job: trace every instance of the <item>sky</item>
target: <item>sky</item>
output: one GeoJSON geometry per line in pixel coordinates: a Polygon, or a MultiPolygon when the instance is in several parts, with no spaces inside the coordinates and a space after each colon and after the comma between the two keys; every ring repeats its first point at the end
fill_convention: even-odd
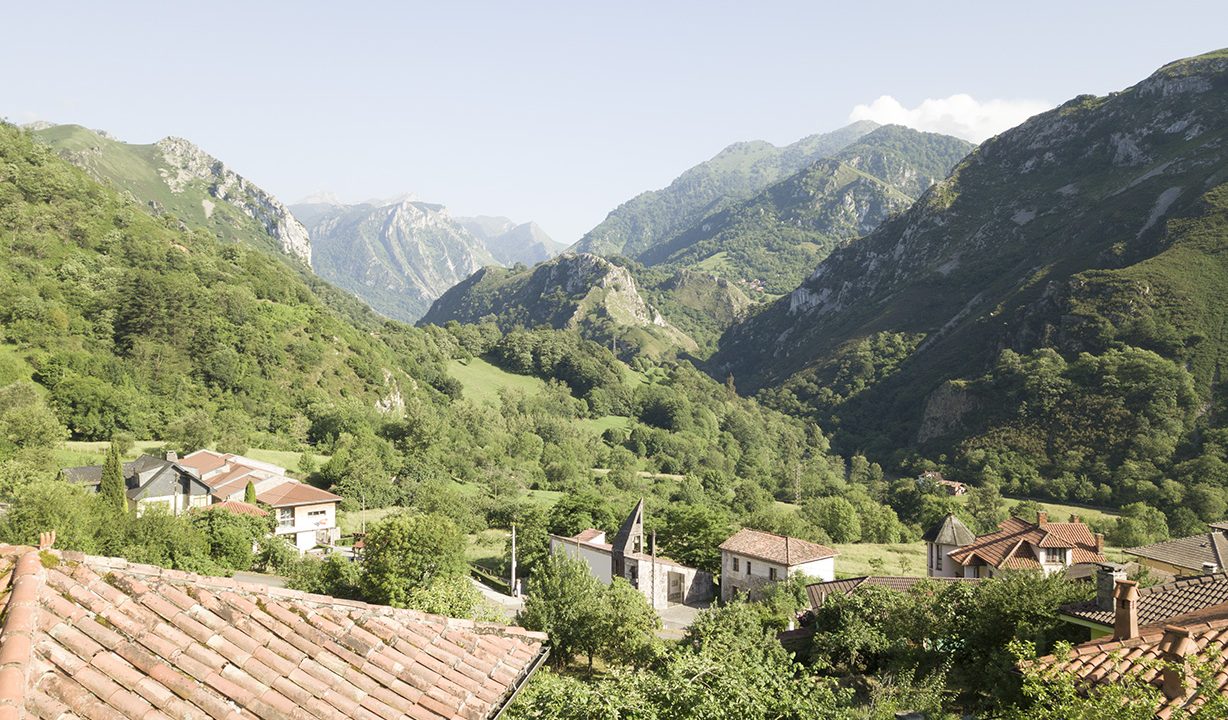
{"type": "Polygon", "coordinates": [[[983,139],[1080,93],[1102,94],[1129,86],[1169,61],[1228,45],[1228,2],[876,2],[872,3],[768,2],[432,2],[69,2],[6,3],[0,55],[0,117],[19,123],[41,120],[100,128],[125,141],[146,144],[168,135],[184,136],[287,203],[322,190],[351,202],[410,193],[418,199],[446,204],[454,215],[505,215],[517,221],[535,220],[559,242],[573,243],[622,202],[645,190],[663,187],[683,171],[737,141],[761,139],[780,145],[863,118],[983,139]]]}

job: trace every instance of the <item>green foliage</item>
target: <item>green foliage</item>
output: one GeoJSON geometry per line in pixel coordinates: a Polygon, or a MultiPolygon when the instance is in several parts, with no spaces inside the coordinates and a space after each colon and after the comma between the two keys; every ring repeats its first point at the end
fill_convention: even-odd
{"type": "Polygon", "coordinates": [[[101,478],[98,488],[98,493],[104,505],[111,508],[118,513],[126,513],[128,509],[127,487],[123,472],[119,448],[114,442],[109,446],[102,470],[101,478]]]}
{"type": "Polygon", "coordinates": [[[558,667],[563,667],[579,654],[587,655],[590,666],[602,643],[601,626],[603,619],[600,610],[602,586],[590,573],[586,564],[565,554],[555,554],[539,563],[531,578],[524,607],[518,618],[518,623],[527,629],[545,632],[549,635],[552,647],[552,662],[558,667]]]}
{"type": "Polygon", "coordinates": [[[275,521],[272,516],[258,517],[215,508],[205,508],[191,511],[187,519],[208,540],[210,556],[222,567],[231,570],[247,570],[252,567],[255,559],[253,550],[265,536],[272,532],[275,521]]]}
{"type": "Polygon", "coordinates": [[[708,505],[672,504],[665,508],[660,518],[650,523],[656,532],[656,537],[662,553],[685,565],[716,574],[720,569],[720,552],[718,546],[734,532],[728,513],[708,505]]]}
{"type": "Polygon", "coordinates": [[[244,502],[251,505],[257,505],[257,495],[254,484],[250,481],[245,485],[244,496],[244,502]]]}
{"type": "Polygon", "coordinates": [[[365,596],[373,602],[407,608],[414,592],[427,587],[439,579],[464,574],[467,568],[464,556],[465,539],[454,523],[446,517],[435,514],[401,512],[392,515],[369,528],[365,540],[362,585],[365,596]]]}
{"type": "Polygon", "coordinates": [[[661,644],[655,634],[661,627],[661,621],[656,611],[652,609],[644,595],[622,578],[614,578],[610,585],[603,590],[596,609],[599,614],[598,631],[601,643],[599,653],[607,663],[634,666],[643,666],[654,660],[661,651],[661,644]]]}

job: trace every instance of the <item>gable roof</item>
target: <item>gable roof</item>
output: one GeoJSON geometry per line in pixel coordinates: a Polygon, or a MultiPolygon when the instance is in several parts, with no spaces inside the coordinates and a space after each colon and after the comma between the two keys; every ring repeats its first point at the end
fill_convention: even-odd
{"type": "Polygon", "coordinates": [[[919,583],[932,581],[939,583],[957,582],[974,584],[979,582],[979,578],[949,577],[882,576],[862,576],[811,584],[806,587],[806,592],[812,608],[819,608],[827,597],[835,594],[848,595],[864,587],[881,587],[901,592],[907,591],[919,583]]]}
{"type": "Polygon", "coordinates": [[[938,544],[960,546],[967,545],[975,541],[976,535],[953,513],[948,513],[941,522],[932,527],[923,535],[922,540],[938,544]]]}
{"type": "Polygon", "coordinates": [[[1041,569],[1041,564],[1031,549],[1033,545],[1044,548],[1063,548],[1071,551],[1070,563],[1105,562],[1104,556],[1097,551],[1097,540],[1087,526],[1080,522],[1053,522],[1031,523],[1016,517],[1011,517],[1000,523],[998,531],[976,537],[974,541],[949,553],[949,558],[962,565],[969,565],[978,560],[988,565],[1001,569],[1041,569]]]}
{"type": "MultiPolygon", "coordinates": [[[[1090,686],[1112,683],[1128,674],[1141,673],[1145,681],[1162,688],[1162,675],[1151,665],[1164,659],[1165,650],[1173,648],[1174,642],[1187,634],[1192,642],[1187,648],[1210,664],[1216,686],[1210,690],[1221,695],[1228,693],[1228,612],[1228,604],[1221,604],[1192,613],[1171,618],[1168,625],[1153,625],[1142,628],[1138,636],[1125,640],[1101,639],[1075,646],[1067,656],[1048,655],[1026,663],[1044,668],[1055,668],[1075,675],[1090,686]]],[[[1197,687],[1197,678],[1187,677],[1184,693],[1175,697],[1163,696],[1155,716],[1166,719],[1176,710],[1201,704],[1203,688],[1197,687]]]]}
{"type": "Polygon", "coordinates": [[[0,641],[0,713],[38,717],[249,718],[483,719],[495,716],[545,657],[544,635],[516,628],[459,620],[135,564],[118,559],[0,545],[0,564],[6,565],[0,599],[6,610],[0,641]]]}
{"type": "MultiPolygon", "coordinates": [[[[1139,588],[1136,609],[1140,625],[1149,625],[1164,622],[1175,616],[1183,615],[1228,602],[1228,573],[1216,573],[1180,579],[1169,583],[1139,588]]],[[[1114,627],[1114,611],[1100,609],[1095,600],[1066,605],[1060,609],[1063,614],[1110,628],[1114,627]]]]}
{"type": "Polygon", "coordinates": [[[257,494],[257,500],[274,508],[290,507],[301,505],[323,503],[336,503],[341,501],[341,497],[332,493],[298,481],[289,480],[257,494]]]}
{"type": "Polygon", "coordinates": [[[748,528],[742,528],[720,545],[718,549],[787,566],[792,566],[835,556],[839,554],[836,550],[816,543],[748,528]]]}
{"type": "MultiPolygon", "coordinates": [[[[139,498],[145,488],[165,472],[171,470],[183,477],[190,478],[192,483],[198,486],[204,491],[208,492],[208,485],[204,483],[192,472],[177,462],[144,454],[132,461],[122,463],[121,470],[126,486],[126,495],[133,500],[139,498]]],[[[62,468],[61,473],[69,481],[95,487],[100,484],[104,465],[91,465],[62,468]]]]}
{"type": "Polygon", "coordinates": [[[1212,532],[1168,540],[1150,545],[1126,549],[1122,552],[1128,554],[1199,572],[1205,563],[1213,563],[1219,568],[1228,568],[1228,540],[1221,531],[1212,532]]]}

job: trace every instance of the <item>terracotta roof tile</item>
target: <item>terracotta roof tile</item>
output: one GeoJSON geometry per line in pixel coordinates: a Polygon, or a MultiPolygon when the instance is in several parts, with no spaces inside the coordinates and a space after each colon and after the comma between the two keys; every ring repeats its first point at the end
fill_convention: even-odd
{"type": "Polygon", "coordinates": [[[1039,569],[1041,565],[1030,547],[1070,549],[1070,564],[1105,561],[1103,555],[1097,552],[1097,541],[1090,529],[1082,522],[1057,522],[1029,523],[1017,517],[1011,517],[999,524],[999,531],[976,537],[974,541],[947,554],[953,561],[966,566],[979,561],[996,568],[1019,569],[1039,569]]]}
{"type": "Polygon", "coordinates": [[[55,553],[60,561],[45,568],[36,550],[0,545],[0,597],[5,619],[0,635],[0,720],[23,710],[37,717],[141,718],[317,718],[321,719],[484,718],[493,716],[544,655],[544,636],[516,629],[447,619],[420,613],[170,571],[116,560],[55,553]]]}
{"type": "Polygon", "coordinates": [[[722,550],[787,566],[797,565],[838,555],[836,550],[816,543],[743,527],[718,547],[722,550]]]}

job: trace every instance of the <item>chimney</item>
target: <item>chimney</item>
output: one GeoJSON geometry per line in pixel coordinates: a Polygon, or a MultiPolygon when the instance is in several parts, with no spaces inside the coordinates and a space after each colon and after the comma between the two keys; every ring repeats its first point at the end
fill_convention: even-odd
{"type": "Polygon", "coordinates": [[[1114,595],[1116,601],[1114,619],[1114,640],[1123,640],[1137,637],[1139,633],[1139,625],[1137,611],[1138,590],[1136,581],[1124,580],[1119,580],[1116,584],[1114,595]]]}
{"type": "Polygon", "coordinates": [[[1079,519],[1077,515],[1073,513],[1071,513],[1069,517],[1069,522],[1072,523],[1078,523],[1079,519]]]}
{"type": "Polygon", "coordinates": [[[1113,611],[1115,607],[1114,592],[1117,582],[1127,579],[1125,570],[1119,566],[1107,564],[1097,564],[1097,570],[1095,575],[1096,591],[1096,605],[1100,610],[1113,611]]]}
{"type": "Polygon", "coordinates": [[[1209,562],[1203,562],[1201,566],[1202,573],[1206,575],[1213,574],[1219,572],[1219,566],[1214,562],[1207,561],[1209,562]]]}
{"type": "Polygon", "coordinates": [[[1094,533],[1095,543],[1095,549],[1097,554],[1103,555],[1105,542],[1105,538],[1103,533],[1094,533]]]}
{"type": "Polygon", "coordinates": [[[1190,630],[1181,626],[1167,625],[1164,629],[1164,634],[1159,645],[1160,657],[1164,664],[1161,673],[1163,693],[1167,699],[1174,700],[1185,697],[1188,679],[1186,668],[1186,658],[1197,651],[1197,644],[1193,639],[1190,630]]]}
{"type": "Polygon", "coordinates": [[[1048,523],[1048,515],[1046,511],[1038,511],[1037,516],[1037,524],[1042,525],[1048,523]]]}
{"type": "Polygon", "coordinates": [[[53,548],[56,538],[56,530],[52,530],[48,532],[40,532],[39,539],[38,550],[47,550],[53,548]]]}
{"type": "Polygon", "coordinates": [[[171,462],[177,462],[178,458],[177,452],[173,451],[167,451],[165,455],[166,461],[171,462]]]}

